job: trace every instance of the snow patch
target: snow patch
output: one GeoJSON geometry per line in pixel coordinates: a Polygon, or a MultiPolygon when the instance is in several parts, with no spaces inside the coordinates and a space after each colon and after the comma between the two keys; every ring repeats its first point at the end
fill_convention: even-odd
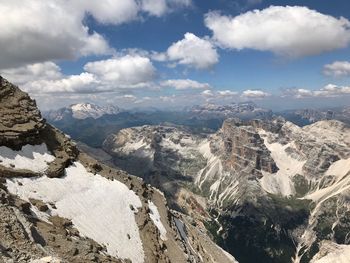
{"type": "Polygon", "coordinates": [[[24,200],[31,198],[39,199],[47,203],[55,203],[56,209],[51,211],[53,215],[57,215],[72,220],[73,224],[79,231],[81,235],[91,238],[100,244],[106,246],[107,250],[110,255],[125,259],[129,258],[135,263],[144,263],[144,253],[138,227],[135,218],[135,212],[129,207],[139,208],[143,206],[138,196],[125,185],[117,180],[110,181],[99,175],[94,175],[88,172],[81,163],[76,162],[65,170],[66,174],[63,178],[49,178],[45,176],[34,178],[25,178],[7,179],[8,190],[12,193],[17,195],[24,200]]]}
{"type": "Polygon", "coordinates": [[[35,173],[43,173],[48,167],[48,163],[52,162],[55,158],[48,150],[46,144],[42,143],[44,144],[38,145],[27,145],[23,146],[21,150],[17,151],[11,149],[5,146],[0,146],[0,164],[8,168],[19,169],[24,169],[29,170],[35,173]]]}
{"type": "MultiPolygon", "coordinates": [[[[279,143],[269,143],[265,137],[264,143],[267,148],[271,153],[271,156],[279,169],[276,173],[272,174],[264,171],[262,171],[263,177],[260,181],[261,185],[265,191],[274,194],[281,194],[285,196],[289,196],[295,193],[292,181],[292,177],[298,174],[303,174],[302,169],[306,161],[301,161],[294,158],[285,151],[289,147],[295,147],[293,142],[283,145],[279,143]]],[[[268,133],[262,130],[258,133],[263,137],[268,133]]]]}
{"type": "Polygon", "coordinates": [[[148,203],[150,210],[150,217],[155,225],[158,229],[160,233],[160,236],[163,241],[166,241],[167,239],[167,235],[166,237],[167,232],[162,222],[161,223],[161,218],[157,207],[153,202],[149,200],[148,203]]]}
{"type": "Polygon", "coordinates": [[[350,246],[348,245],[340,245],[333,243],[329,242],[325,242],[321,245],[320,252],[314,256],[310,263],[348,263],[350,258],[350,246]]]}
{"type": "Polygon", "coordinates": [[[304,197],[306,199],[310,199],[316,202],[316,201],[320,204],[326,200],[344,191],[345,190],[350,188],[350,176],[347,176],[348,173],[350,173],[350,158],[346,159],[342,159],[335,162],[330,166],[326,173],[326,175],[330,175],[334,176],[338,179],[335,183],[328,187],[316,190],[316,191],[304,197]]]}

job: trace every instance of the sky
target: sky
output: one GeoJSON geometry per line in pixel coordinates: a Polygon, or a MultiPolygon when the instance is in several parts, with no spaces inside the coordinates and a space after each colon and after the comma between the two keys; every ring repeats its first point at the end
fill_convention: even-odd
{"type": "Polygon", "coordinates": [[[112,104],[124,108],[158,107],[165,109],[178,109],[193,105],[209,103],[226,104],[236,102],[253,101],[260,105],[277,110],[297,108],[313,108],[350,106],[350,2],[346,0],[318,1],[312,0],[169,0],[102,0],[96,1],[74,0],[0,0],[0,74],[27,92],[35,99],[42,110],[54,109],[75,103],[88,102],[100,105],[112,104]]]}

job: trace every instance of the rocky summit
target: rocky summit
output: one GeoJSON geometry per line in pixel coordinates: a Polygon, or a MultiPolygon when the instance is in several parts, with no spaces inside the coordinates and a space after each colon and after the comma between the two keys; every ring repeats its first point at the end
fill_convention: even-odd
{"type": "Polygon", "coordinates": [[[220,262],[237,262],[234,258],[213,242],[209,237],[205,229],[196,225],[192,218],[182,213],[170,209],[162,192],[151,186],[140,179],[117,168],[110,168],[77,149],[76,145],[67,136],[44,121],[33,100],[17,87],[0,77],[0,114],[1,118],[0,147],[0,262],[8,263],[81,262],[220,262]]]}
{"type": "Polygon", "coordinates": [[[38,137],[39,132],[45,127],[45,123],[38,109],[37,109],[35,101],[30,98],[27,94],[23,92],[0,76],[0,88],[1,86],[0,95],[0,144],[15,147],[21,146],[21,143],[27,143],[34,142],[38,137]]]}
{"type": "Polygon", "coordinates": [[[145,181],[155,185],[164,191],[170,205],[176,209],[193,218],[197,225],[202,225],[211,233],[212,239],[228,251],[241,263],[260,262],[347,262],[350,252],[349,225],[350,202],[350,129],[347,124],[334,120],[326,120],[300,127],[279,117],[268,120],[249,120],[227,119],[218,132],[211,134],[194,134],[182,126],[145,126],[125,129],[108,137],[104,143],[104,148],[113,158],[114,164],[143,177],[145,181]]]}

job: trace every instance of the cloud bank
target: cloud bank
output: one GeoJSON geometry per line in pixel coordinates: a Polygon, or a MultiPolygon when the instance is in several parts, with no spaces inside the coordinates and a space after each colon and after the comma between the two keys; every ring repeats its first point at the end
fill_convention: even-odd
{"type": "Polygon", "coordinates": [[[210,12],[205,15],[205,24],[213,33],[213,39],[220,47],[238,50],[247,49],[253,49],[261,51],[269,51],[281,56],[292,57],[292,58],[318,54],[336,49],[348,47],[350,40],[350,21],[343,17],[337,18],[317,12],[306,7],[294,6],[271,6],[265,9],[250,11],[235,17],[227,16],[217,12],[210,12]]]}
{"type": "Polygon", "coordinates": [[[83,56],[112,54],[115,51],[110,46],[106,38],[97,32],[91,30],[84,22],[87,15],[92,16],[98,23],[105,24],[117,25],[138,19],[144,14],[152,16],[161,16],[177,8],[185,7],[191,5],[191,0],[178,0],[174,1],[166,0],[125,0],[121,1],[109,0],[90,1],[80,0],[47,0],[43,1],[31,0],[22,1],[20,0],[12,0],[10,1],[0,1],[0,8],[1,14],[7,14],[0,16],[0,68],[10,68],[38,62],[43,62],[52,60],[71,59],[75,59],[83,56]]]}

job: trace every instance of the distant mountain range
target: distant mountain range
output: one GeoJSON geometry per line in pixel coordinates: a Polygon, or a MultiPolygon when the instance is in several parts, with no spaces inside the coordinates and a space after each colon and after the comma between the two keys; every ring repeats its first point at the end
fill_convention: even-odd
{"type": "Polygon", "coordinates": [[[350,106],[346,107],[342,107],[329,109],[303,109],[289,110],[278,113],[286,119],[296,124],[301,126],[306,125],[322,120],[338,120],[350,124],[350,106]]]}
{"type": "Polygon", "coordinates": [[[89,103],[80,103],[56,110],[45,112],[43,114],[47,121],[66,133],[71,135],[73,139],[94,147],[101,147],[103,142],[109,134],[114,133],[124,128],[145,125],[176,125],[185,126],[195,133],[211,133],[217,131],[222,125],[224,120],[228,118],[238,118],[242,120],[262,119],[268,120],[276,116],[280,116],[289,121],[300,126],[308,125],[321,120],[328,120],[332,119],[339,120],[345,123],[350,123],[350,107],[320,110],[314,109],[300,109],[277,112],[257,106],[254,102],[246,102],[244,103],[235,103],[224,105],[207,104],[199,106],[195,106],[179,111],[172,111],[158,110],[154,108],[150,109],[139,109],[125,110],[113,105],[105,106],[100,106],[89,103]]]}
{"type": "Polygon", "coordinates": [[[101,117],[106,114],[113,115],[118,114],[121,110],[116,106],[111,105],[103,106],[99,106],[94,104],[88,103],[77,103],[79,104],[74,104],[67,107],[61,108],[57,110],[53,110],[51,111],[45,112],[45,117],[50,121],[58,121],[63,120],[66,118],[82,119],[91,118],[96,119],[101,117]]]}
{"type": "Polygon", "coordinates": [[[272,112],[271,110],[258,107],[255,103],[251,102],[247,102],[243,103],[234,103],[226,105],[207,104],[194,106],[188,109],[193,115],[199,118],[230,118],[251,119],[255,118],[266,119],[272,117],[272,112]]]}

